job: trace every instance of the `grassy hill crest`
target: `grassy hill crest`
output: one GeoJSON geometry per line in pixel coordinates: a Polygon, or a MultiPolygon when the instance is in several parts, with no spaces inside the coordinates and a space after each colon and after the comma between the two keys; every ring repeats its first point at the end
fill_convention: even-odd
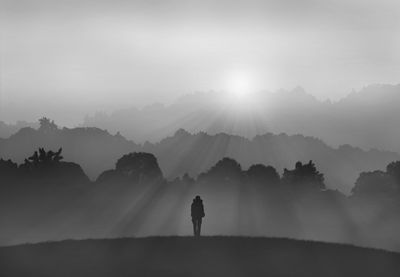
{"type": "Polygon", "coordinates": [[[214,237],[202,237],[197,239],[190,237],[158,237],[136,238],[73,240],[11,246],[0,248],[0,271],[3,276],[364,276],[400,276],[400,253],[364,248],[349,245],[296,240],[281,238],[226,237],[216,236],[214,237]]]}

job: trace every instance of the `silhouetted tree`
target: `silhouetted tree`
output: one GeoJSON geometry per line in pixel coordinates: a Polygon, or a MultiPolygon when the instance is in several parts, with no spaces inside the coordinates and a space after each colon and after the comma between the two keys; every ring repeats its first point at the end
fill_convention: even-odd
{"type": "Polygon", "coordinates": [[[394,161],[396,162],[391,162],[391,163],[387,165],[386,170],[387,174],[388,174],[393,177],[395,182],[397,183],[398,187],[400,187],[400,161],[394,161]]]}
{"type": "Polygon", "coordinates": [[[44,118],[39,119],[40,127],[39,126],[39,131],[46,133],[50,133],[54,131],[58,130],[58,126],[54,123],[54,120],[50,120],[50,119],[46,117],[42,117],[44,118]]]}
{"type": "Polygon", "coordinates": [[[11,159],[5,160],[1,158],[0,161],[0,170],[4,171],[9,170],[13,170],[18,168],[18,165],[10,160],[11,159]]]}
{"type": "Polygon", "coordinates": [[[246,172],[247,182],[253,183],[256,184],[278,184],[280,180],[280,177],[275,168],[271,166],[266,166],[262,164],[257,164],[250,166],[250,167],[246,172]]]}
{"type": "Polygon", "coordinates": [[[295,169],[289,170],[285,168],[282,178],[282,183],[286,184],[298,189],[303,190],[310,190],[308,189],[317,190],[321,190],[325,189],[324,178],[323,174],[317,171],[315,164],[310,160],[308,164],[302,164],[300,161],[296,163],[295,169]]]}
{"type": "Polygon", "coordinates": [[[11,159],[8,160],[0,159],[0,179],[2,182],[2,184],[5,184],[6,182],[15,181],[15,180],[18,176],[18,165],[10,160],[11,159]]]}
{"type": "Polygon", "coordinates": [[[50,150],[46,152],[44,148],[39,148],[39,155],[37,150],[36,152],[35,150],[34,154],[27,159],[25,159],[25,164],[36,166],[41,165],[46,165],[60,162],[63,158],[63,156],[61,156],[62,148],[61,148],[56,152],[52,152],[54,151],[50,150]]]}
{"type": "Polygon", "coordinates": [[[149,181],[157,181],[163,179],[163,175],[156,158],[153,154],[141,152],[135,152],[123,156],[117,161],[115,170],[109,170],[102,173],[98,178],[98,182],[113,181],[121,182],[126,181],[132,183],[144,182],[149,181]]]}
{"type": "Polygon", "coordinates": [[[353,196],[362,196],[375,197],[392,194],[397,191],[397,188],[395,180],[391,175],[385,172],[378,170],[371,172],[362,172],[359,176],[355,183],[355,185],[352,190],[353,196]]]}
{"type": "Polygon", "coordinates": [[[227,182],[234,181],[238,182],[241,181],[242,177],[242,171],[241,166],[236,160],[229,158],[226,157],[216,163],[210,170],[205,173],[200,174],[199,177],[200,180],[205,180],[203,179],[221,182],[227,182]]]}
{"type": "Polygon", "coordinates": [[[19,172],[21,179],[26,179],[25,182],[38,182],[43,184],[46,183],[73,184],[89,182],[88,178],[79,165],[71,162],[66,162],[60,161],[64,158],[61,156],[62,148],[55,152],[51,150],[47,151],[43,148],[39,148],[39,150],[35,151],[33,155],[24,160],[24,164],[19,165],[19,172]]]}
{"type": "Polygon", "coordinates": [[[116,170],[122,172],[124,175],[129,176],[134,179],[138,179],[145,178],[152,179],[163,178],[162,173],[157,161],[157,160],[153,154],[141,152],[136,152],[125,155],[117,161],[116,166],[116,170]]]}
{"type": "Polygon", "coordinates": [[[359,176],[352,190],[352,194],[357,197],[361,196],[364,197],[375,198],[384,196],[387,197],[395,197],[395,198],[400,196],[400,161],[396,161],[388,164],[386,168],[386,172],[379,170],[374,171],[370,172],[362,172],[359,176]]]}

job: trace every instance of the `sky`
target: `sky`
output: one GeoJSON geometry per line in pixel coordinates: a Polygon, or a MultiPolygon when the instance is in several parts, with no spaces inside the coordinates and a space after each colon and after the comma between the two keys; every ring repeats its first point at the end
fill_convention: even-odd
{"type": "Polygon", "coordinates": [[[287,0],[199,1],[155,0],[139,1],[111,0],[0,0],[0,120],[11,122],[18,120],[35,121],[44,114],[53,118],[62,125],[72,125],[80,123],[85,115],[100,111],[109,111],[132,106],[141,106],[155,102],[170,103],[180,96],[198,91],[223,90],[264,90],[274,91],[280,88],[289,89],[300,86],[319,99],[338,100],[351,92],[369,84],[380,83],[398,84],[400,77],[400,0],[287,0]]]}

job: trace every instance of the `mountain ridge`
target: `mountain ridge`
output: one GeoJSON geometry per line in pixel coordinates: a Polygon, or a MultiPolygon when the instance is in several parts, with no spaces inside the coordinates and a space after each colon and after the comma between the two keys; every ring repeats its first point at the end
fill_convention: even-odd
{"type": "Polygon", "coordinates": [[[211,135],[205,132],[200,132],[193,134],[181,128],[176,131],[174,135],[165,138],[156,143],[147,142],[139,145],[118,133],[112,136],[108,131],[93,127],[64,128],[46,132],[28,127],[22,129],[7,139],[0,140],[0,157],[20,162],[40,147],[55,149],[63,146],[65,158],[73,162],[80,164],[91,179],[95,179],[100,173],[113,167],[116,160],[124,154],[131,152],[148,152],[153,154],[158,158],[163,172],[167,179],[171,179],[188,173],[192,176],[196,176],[200,173],[207,170],[223,157],[230,157],[236,159],[245,169],[252,164],[260,163],[273,166],[282,172],[284,168],[289,167],[298,161],[314,160],[326,177],[328,187],[349,193],[360,172],[373,170],[382,169],[390,162],[400,159],[400,155],[394,152],[375,150],[364,151],[360,148],[344,145],[337,148],[330,147],[323,140],[309,136],[266,133],[250,139],[236,135],[221,133],[211,135]]]}
{"type": "Polygon", "coordinates": [[[343,144],[349,144],[366,149],[374,148],[393,151],[400,153],[400,146],[397,142],[400,138],[400,125],[397,119],[400,115],[396,103],[400,103],[400,85],[371,85],[336,101],[322,101],[309,94],[303,88],[296,88],[292,90],[282,90],[273,93],[263,92],[256,93],[249,99],[250,103],[243,102],[240,107],[235,107],[229,100],[229,95],[219,92],[200,92],[183,96],[169,105],[158,104],[141,109],[135,108],[129,108],[116,111],[110,114],[99,113],[86,117],[82,126],[95,126],[107,129],[111,132],[120,131],[124,136],[137,142],[151,141],[156,142],[167,136],[172,135],[177,129],[182,128],[194,133],[204,131],[213,134],[223,132],[240,135],[249,138],[268,132],[294,134],[298,133],[320,138],[330,145],[337,147],[343,144]],[[241,108],[249,109],[243,115],[239,112],[241,108]]]}

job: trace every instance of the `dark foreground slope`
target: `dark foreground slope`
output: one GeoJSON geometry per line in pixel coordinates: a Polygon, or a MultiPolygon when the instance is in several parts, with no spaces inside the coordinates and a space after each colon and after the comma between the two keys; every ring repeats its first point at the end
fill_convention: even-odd
{"type": "Polygon", "coordinates": [[[400,254],[345,245],[280,239],[232,237],[206,237],[198,239],[183,237],[151,237],[153,238],[68,241],[44,243],[0,248],[0,276],[7,276],[121,276],[273,276],[375,276],[400,276],[400,254]]]}

